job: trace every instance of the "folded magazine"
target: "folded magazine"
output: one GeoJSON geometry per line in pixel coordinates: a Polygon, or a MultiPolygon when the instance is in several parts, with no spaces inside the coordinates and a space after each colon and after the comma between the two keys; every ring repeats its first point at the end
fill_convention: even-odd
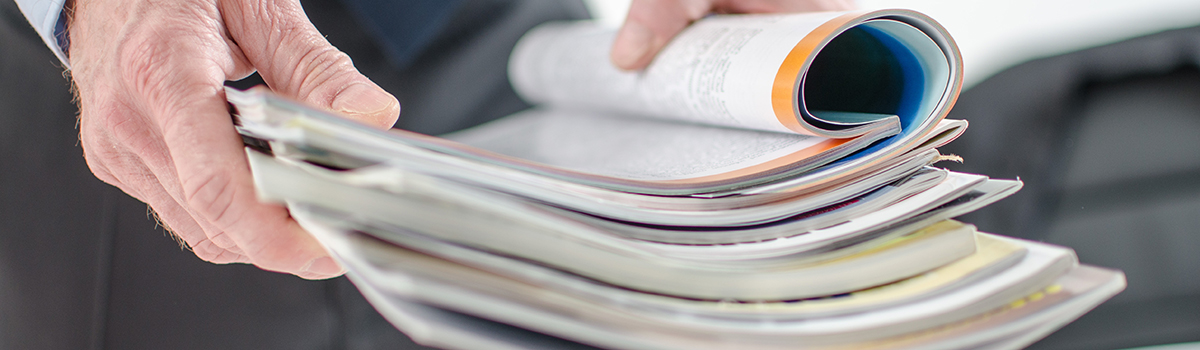
{"type": "Polygon", "coordinates": [[[937,162],[958,159],[936,151],[965,132],[966,121],[944,119],[961,89],[961,59],[951,36],[932,19],[907,9],[864,12],[710,16],[693,24],[665,47],[644,72],[618,72],[606,58],[615,31],[589,22],[548,23],[531,30],[514,48],[508,70],[515,89],[536,107],[477,127],[438,137],[397,130],[381,131],[275,95],[265,88],[227,90],[261,200],[285,204],[293,217],[329,249],[375,308],[420,343],[451,348],[799,349],[804,348],[1020,348],[1053,331],[1124,289],[1122,272],[1081,265],[1071,249],[977,232],[974,226],[951,219],[1016,193],[1022,182],[938,169],[937,162]]]}

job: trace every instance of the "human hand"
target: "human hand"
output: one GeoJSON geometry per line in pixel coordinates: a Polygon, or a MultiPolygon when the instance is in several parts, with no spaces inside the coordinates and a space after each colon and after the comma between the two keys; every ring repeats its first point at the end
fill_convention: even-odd
{"type": "Polygon", "coordinates": [[[224,96],[223,81],[242,79],[257,70],[265,81],[277,93],[340,113],[367,124],[388,129],[396,120],[400,110],[398,101],[358,72],[346,55],[330,45],[310,23],[297,0],[76,0],[70,28],[70,63],[80,105],[80,137],[89,169],[100,179],[149,204],[165,224],[202,259],[216,263],[252,263],[264,269],[289,273],[312,279],[335,277],[343,272],[324,249],[296,223],[282,206],[258,203],[240,138],[234,129],[224,96]]]}
{"type": "Polygon", "coordinates": [[[647,67],[658,52],[676,35],[692,22],[714,12],[723,13],[758,13],[850,10],[854,8],[852,0],[650,0],[633,0],[625,22],[615,38],[610,54],[611,61],[619,68],[627,70],[638,70],[647,67]]]}

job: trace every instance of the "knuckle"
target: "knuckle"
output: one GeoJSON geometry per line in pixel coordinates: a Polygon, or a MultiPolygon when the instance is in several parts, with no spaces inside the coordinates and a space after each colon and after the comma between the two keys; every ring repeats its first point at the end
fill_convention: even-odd
{"type": "Polygon", "coordinates": [[[124,110],[106,115],[107,129],[113,140],[117,144],[122,145],[127,148],[133,153],[144,157],[149,156],[153,153],[163,153],[165,147],[161,140],[161,136],[143,119],[131,113],[121,113],[129,110],[124,110]]]}
{"type": "MultiPolygon", "coordinates": [[[[119,43],[117,48],[118,56],[115,67],[117,80],[122,88],[135,96],[136,101],[125,109],[146,111],[152,116],[172,116],[170,108],[182,107],[196,102],[195,96],[202,94],[210,94],[221,89],[224,73],[220,68],[215,66],[206,55],[198,53],[216,50],[212,47],[202,47],[214,38],[204,38],[205,34],[190,32],[181,35],[195,36],[186,40],[175,40],[164,38],[165,34],[143,30],[130,35],[119,43]]],[[[161,32],[183,32],[187,30],[160,29],[161,32]]]]}
{"type": "Polygon", "coordinates": [[[205,261],[218,264],[228,263],[236,260],[236,255],[232,254],[224,249],[217,246],[207,239],[203,239],[195,245],[192,245],[192,252],[199,258],[205,261]]]}
{"type": "Polygon", "coordinates": [[[309,49],[301,56],[300,69],[294,70],[292,80],[297,82],[297,95],[300,99],[310,101],[331,102],[337,89],[329,89],[321,90],[320,88],[354,70],[353,64],[349,56],[341,51],[329,45],[310,45],[309,49]]]}
{"type": "Polygon", "coordinates": [[[215,245],[224,249],[233,251],[237,252],[238,248],[236,243],[233,239],[227,232],[222,231],[215,234],[209,236],[209,240],[215,245]]]}
{"type": "Polygon", "coordinates": [[[114,184],[117,182],[115,177],[106,165],[106,160],[114,157],[114,147],[104,147],[103,144],[95,144],[86,132],[81,135],[81,144],[85,162],[91,171],[99,178],[107,183],[114,184]]]}
{"type": "Polygon", "coordinates": [[[136,35],[127,40],[120,42],[118,50],[118,59],[116,67],[120,81],[128,88],[139,95],[154,99],[166,89],[170,87],[168,83],[169,77],[165,76],[168,70],[162,69],[171,53],[168,45],[150,35],[136,35]]]}
{"type": "Polygon", "coordinates": [[[276,236],[254,245],[245,251],[247,256],[251,258],[256,266],[267,270],[297,274],[303,273],[308,266],[308,263],[316,257],[311,251],[307,251],[294,240],[288,239],[276,236]]]}
{"type": "Polygon", "coordinates": [[[96,178],[115,187],[140,200],[145,200],[143,191],[147,185],[157,182],[157,178],[131,154],[119,146],[110,142],[100,142],[92,141],[87,137],[83,137],[83,152],[85,163],[96,178]]]}
{"type": "Polygon", "coordinates": [[[190,174],[181,174],[181,181],[188,204],[201,216],[218,227],[223,228],[235,227],[241,216],[239,212],[234,208],[237,189],[233,181],[232,174],[212,169],[206,169],[190,174]]]}
{"type": "Polygon", "coordinates": [[[98,160],[91,152],[87,152],[85,148],[84,155],[86,164],[91,172],[100,180],[111,185],[120,186],[121,182],[107,168],[102,161],[98,160]]]}

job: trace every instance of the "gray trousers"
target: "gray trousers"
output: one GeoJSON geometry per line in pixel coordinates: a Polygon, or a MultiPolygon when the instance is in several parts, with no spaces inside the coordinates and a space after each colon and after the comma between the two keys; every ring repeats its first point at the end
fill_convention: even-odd
{"type": "MultiPolygon", "coordinates": [[[[75,125],[77,111],[59,65],[11,1],[0,0],[0,349],[393,349],[420,348],[382,319],[344,278],[312,282],[246,265],[212,265],[183,250],[149,217],[146,205],[93,177],[84,162],[75,125]]],[[[303,4],[315,24],[336,45],[349,53],[362,71],[402,100],[404,111],[399,126],[427,133],[442,133],[478,123],[526,108],[508,86],[504,68],[509,49],[526,29],[546,20],[586,17],[582,4],[552,1],[473,1],[455,15],[440,38],[409,67],[390,67],[375,45],[337,1],[313,1],[303,4]]]]}

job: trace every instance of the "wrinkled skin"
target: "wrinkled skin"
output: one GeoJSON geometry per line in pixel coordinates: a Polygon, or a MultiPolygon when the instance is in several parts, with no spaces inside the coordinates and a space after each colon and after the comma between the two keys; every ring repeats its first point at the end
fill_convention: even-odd
{"type": "Polygon", "coordinates": [[[296,0],[247,0],[79,0],[75,4],[70,30],[72,75],[79,93],[81,141],[89,168],[102,180],[149,204],[162,220],[199,258],[216,263],[252,263],[262,268],[315,279],[340,275],[342,270],[322,247],[290,218],[284,208],[257,202],[240,140],[233,127],[225,102],[223,81],[243,78],[257,70],[270,87],[278,93],[344,114],[365,123],[382,128],[390,127],[399,115],[399,102],[356,71],[348,57],[333,47],[312,26],[296,0]]]}
{"type": "MultiPolygon", "coordinates": [[[[80,137],[89,168],[100,179],[149,204],[164,224],[201,259],[215,263],[251,263],[267,270],[290,273],[309,279],[331,278],[344,272],[323,248],[277,205],[258,203],[240,141],[226,108],[223,81],[240,79],[257,71],[275,92],[380,128],[389,128],[398,118],[400,107],[397,100],[358,72],[346,55],[330,45],[309,22],[297,0],[76,0],[72,6],[70,63],[80,105],[80,137]]],[[[769,12],[849,9],[849,0],[756,0],[734,1],[698,0],[635,0],[614,45],[610,59],[619,67],[630,70],[643,69],[669,40],[691,22],[710,12],[769,12]]]]}

